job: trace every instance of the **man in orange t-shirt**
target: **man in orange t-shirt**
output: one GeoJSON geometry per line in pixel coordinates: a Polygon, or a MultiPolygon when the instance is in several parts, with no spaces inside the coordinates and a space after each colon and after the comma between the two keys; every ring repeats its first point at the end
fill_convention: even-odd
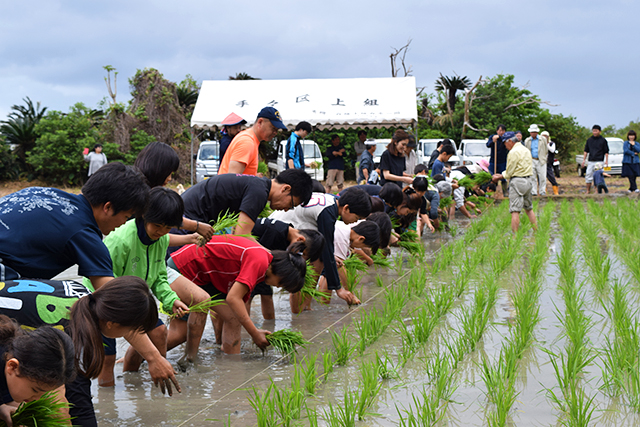
{"type": "Polygon", "coordinates": [[[268,141],[274,138],[279,128],[286,131],[286,127],[282,122],[280,114],[274,107],[265,107],[260,112],[257,117],[256,121],[252,127],[238,134],[231,143],[223,159],[219,169],[218,174],[232,173],[251,175],[257,175],[259,159],[258,148],[261,141],[268,141]]]}

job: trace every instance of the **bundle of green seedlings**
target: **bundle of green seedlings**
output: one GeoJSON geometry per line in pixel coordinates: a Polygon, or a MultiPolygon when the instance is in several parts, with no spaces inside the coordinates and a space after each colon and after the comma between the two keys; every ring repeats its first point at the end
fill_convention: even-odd
{"type": "MultiPolygon", "coordinates": [[[[555,354],[549,351],[551,361],[559,386],[559,394],[547,387],[547,394],[549,398],[563,415],[565,422],[572,425],[588,425],[595,409],[594,402],[595,395],[591,397],[587,396],[580,384],[585,379],[586,369],[592,362],[596,356],[589,345],[587,334],[593,325],[591,317],[585,314],[584,306],[585,294],[582,283],[577,284],[573,250],[576,212],[571,213],[567,206],[561,206],[561,213],[559,221],[562,226],[562,246],[558,264],[561,270],[561,278],[560,289],[563,295],[565,307],[563,316],[558,312],[558,318],[565,327],[564,334],[567,339],[566,348],[559,354],[555,354]]],[[[576,210],[582,209],[582,205],[574,206],[576,210]]]]}
{"type": "Polygon", "coordinates": [[[402,248],[407,250],[412,256],[420,258],[424,258],[424,247],[419,237],[415,231],[411,230],[407,230],[402,233],[399,236],[398,246],[402,247],[402,248]]]}
{"type": "MultiPolygon", "coordinates": [[[[52,392],[46,392],[40,399],[28,402],[21,403],[17,410],[11,415],[11,419],[14,426],[35,427],[61,427],[70,425],[71,419],[68,415],[64,415],[64,411],[68,411],[69,404],[65,402],[60,402],[57,395],[52,392]]],[[[6,423],[0,420],[0,427],[6,427],[6,423]]]]}
{"type": "MultiPolygon", "coordinates": [[[[226,304],[225,300],[213,299],[217,297],[214,296],[201,302],[194,304],[189,307],[189,313],[209,313],[212,308],[217,306],[226,304]]],[[[171,313],[169,317],[169,321],[170,321],[180,316],[175,313],[171,313]]]]}
{"type": "MultiPolygon", "coordinates": [[[[217,220],[212,220],[211,223],[214,233],[215,234],[226,234],[226,230],[229,228],[234,228],[238,224],[239,218],[239,213],[230,213],[228,209],[227,211],[219,213],[217,220]]],[[[197,242],[197,246],[203,247],[207,242],[204,237],[199,235],[197,242]]]]}
{"type": "Polygon", "coordinates": [[[391,268],[392,264],[387,257],[386,257],[379,251],[374,254],[371,257],[373,261],[373,265],[377,266],[378,267],[391,268]]]}
{"type": "Polygon", "coordinates": [[[440,199],[439,203],[439,207],[443,209],[447,209],[451,207],[453,204],[453,198],[450,196],[440,199]]]}
{"type": "Polygon", "coordinates": [[[300,306],[304,305],[308,300],[312,299],[319,303],[325,303],[327,295],[321,291],[317,289],[318,277],[314,269],[309,260],[306,260],[306,270],[304,284],[300,291],[300,306]]]}
{"type": "Polygon", "coordinates": [[[266,335],[267,342],[284,355],[292,353],[297,353],[297,346],[305,347],[309,342],[305,340],[301,332],[293,331],[289,329],[282,329],[266,335]]]}
{"type": "Polygon", "coordinates": [[[368,270],[366,263],[361,260],[357,255],[351,255],[342,261],[346,271],[347,282],[349,292],[350,291],[360,299],[362,295],[362,290],[360,286],[362,278],[362,273],[364,273],[368,270]]]}
{"type": "Polygon", "coordinates": [[[483,171],[478,173],[465,176],[465,177],[458,181],[459,185],[468,189],[468,190],[472,190],[474,187],[484,185],[492,180],[492,174],[483,171]]]}

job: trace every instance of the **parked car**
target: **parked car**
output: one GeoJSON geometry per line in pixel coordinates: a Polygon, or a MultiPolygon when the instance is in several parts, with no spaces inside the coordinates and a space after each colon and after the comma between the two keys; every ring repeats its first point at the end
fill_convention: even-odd
{"type": "Polygon", "coordinates": [[[200,182],[213,176],[217,175],[219,164],[219,141],[203,141],[200,146],[196,155],[196,183],[200,182]]]}
{"type": "MultiPolygon", "coordinates": [[[[606,137],[609,148],[608,167],[604,170],[611,175],[621,175],[622,170],[623,148],[624,141],[620,138],[614,137],[606,137]]],[[[583,161],[583,153],[576,155],[577,171],[580,176],[584,176],[586,172],[586,165],[583,169],[581,166],[583,161]]]]}
{"type": "MultiPolygon", "coordinates": [[[[311,140],[301,140],[303,148],[305,163],[313,165],[317,167],[305,167],[305,171],[314,179],[320,181],[324,181],[324,171],[322,154],[317,143],[311,140]]],[[[271,176],[274,177],[281,172],[286,169],[285,150],[287,139],[279,142],[277,153],[277,160],[268,162],[269,171],[271,176]]]]}
{"type": "Polygon", "coordinates": [[[489,160],[491,153],[490,148],[486,146],[486,140],[482,139],[463,139],[460,144],[460,156],[462,165],[470,165],[477,162],[482,159],[489,160]]]}

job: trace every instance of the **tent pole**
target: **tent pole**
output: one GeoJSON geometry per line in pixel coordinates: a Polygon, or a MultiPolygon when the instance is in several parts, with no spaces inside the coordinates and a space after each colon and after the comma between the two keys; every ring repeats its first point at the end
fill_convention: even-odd
{"type": "Polygon", "coordinates": [[[194,128],[190,127],[191,146],[190,163],[190,185],[193,186],[193,180],[194,182],[193,175],[193,150],[194,136],[193,129],[194,128]]]}

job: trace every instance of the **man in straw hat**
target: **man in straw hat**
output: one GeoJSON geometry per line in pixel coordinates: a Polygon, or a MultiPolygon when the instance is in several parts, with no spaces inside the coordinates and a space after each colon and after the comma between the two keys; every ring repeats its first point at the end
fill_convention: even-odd
{"type": "Polygon", "coordinates": [[[543,137],[539,137],[540,130],[537,124],[532,124],[527,131],[531,134],[524,142],[525,147],[531,152],[533,172],[532,175],[532,195],[534,196],[538,195],[542,196],[546,195],[546,184],[547,156],[548,151],[547,144],[547,140],[543,137]]]}

